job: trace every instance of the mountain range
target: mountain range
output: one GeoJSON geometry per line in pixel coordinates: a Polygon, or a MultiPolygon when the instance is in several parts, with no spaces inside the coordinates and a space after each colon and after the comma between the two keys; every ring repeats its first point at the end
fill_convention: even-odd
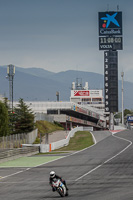
{"type": "MultiPolygon", "coordinates": [[[[89,89],[103,89],[104,87],[104,76],[100,74],[91,72],[81,71],[72,70],[64,71],[56,73],[52,72],[39,68],[27,68],[15,67],[15,72],[13,84],[13,93],[14,99],[16,102],[19,98],[23,98],[25,102],[26,101],[56,101],[57,97],[56,96],[56,92],[58,91],[60,95],[59,98],[60,101],[69,101],[70,99],[70,95],[72,82],[76,82],[77,77],[78,78],[82,81],[83,87],[86,81],[87,83],[88,81],[89,89]]],[[[0,94],[5,97],[9,98],[9,81],[7,77],[7,66],[0,66],[0,94]]],[[[133,87],[133,83],[125,81],[124,82],[124,108],[131,109],[133,109],[133,95],[132,91],[133,87]]],[[[118,83],[119,91],[119,108],[121,111],[121,81],[120,79],[118,83]]]]}

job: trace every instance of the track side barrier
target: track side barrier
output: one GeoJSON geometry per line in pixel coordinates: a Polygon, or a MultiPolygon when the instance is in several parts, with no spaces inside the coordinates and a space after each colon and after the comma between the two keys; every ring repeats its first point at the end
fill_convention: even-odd
{"type": "Polygon", "coordinates": [[[93,128],[91,127],[86,127],[84,130],[84,127],[77,127],[73,129],[69,132],[69,133],[66,139],[61,140],[56,142],[54,142],[48,145],[49,144],[45,145],[47,144],[41,144],[40,147],[40,152],[42,153],[49,152],[53,150],[58,149],[64,146],[67,146],[69,144],[70,138],[74,136],[74,134],[78,131],[84,131],[82,130],[89,131],[93,131],[93,128]]]}

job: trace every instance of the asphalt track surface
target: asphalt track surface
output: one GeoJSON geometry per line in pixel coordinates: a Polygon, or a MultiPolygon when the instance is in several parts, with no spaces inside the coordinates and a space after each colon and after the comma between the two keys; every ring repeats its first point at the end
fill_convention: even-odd
{"type": "Polygon", "coordinates": [[[101,140],[95,145],[82,151],[71,154],[57,160],[37,167],[29,168],[0,168],[0,174],[3,178],[0,179],[0,198],[3,200],[48,200],[61,199],[57,192],[52,192],[48,182],[49,178],[49,171],[54,170],[66,180],[69,188],[69,196],[63,199],[78,200],[132,200],[133,198],[133,136],[133,132],[125,130],[114,135],[107,136],[101,140]]]}

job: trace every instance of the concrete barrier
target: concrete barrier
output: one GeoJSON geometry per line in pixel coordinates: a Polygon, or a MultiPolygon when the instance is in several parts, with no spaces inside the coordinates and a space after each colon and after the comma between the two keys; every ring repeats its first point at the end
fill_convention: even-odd
{"type": "MultiPolygon", "coordinates": [[[[60,148],[68,145],[71,137],[73,137],[76,132],[79,131],[84,131],[84,127],[77,127],[73,129],[69,132],[69,133],[66,139],[60,140],[61,141],[54,142],[48,145],[49,144],[45,145],[47,144],[41,144],[40,147],[40,152],[42,153],[49,152],[53,150],[58,149],[60,148]]],[[[85,131],[92,131],[92,127],[88,127],[88,129],[86,126],[85,131]]]]}

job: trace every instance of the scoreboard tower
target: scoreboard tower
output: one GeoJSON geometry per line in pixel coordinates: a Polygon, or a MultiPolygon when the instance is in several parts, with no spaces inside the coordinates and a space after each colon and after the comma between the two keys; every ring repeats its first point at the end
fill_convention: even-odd
{"type": "Polygon", "coordinates": [[[108,12],[99,12],[98,19],[99,17],[99,50],[103,50],[104,52],[104,87],[105,107],[105,113],[106,115],[110,115],[115,112],[118,112],[118,50],[122,50],[123,48],[122,28],[122,12],[116,12],[112,11],[110,12],[106,11],[108,12]]]}

